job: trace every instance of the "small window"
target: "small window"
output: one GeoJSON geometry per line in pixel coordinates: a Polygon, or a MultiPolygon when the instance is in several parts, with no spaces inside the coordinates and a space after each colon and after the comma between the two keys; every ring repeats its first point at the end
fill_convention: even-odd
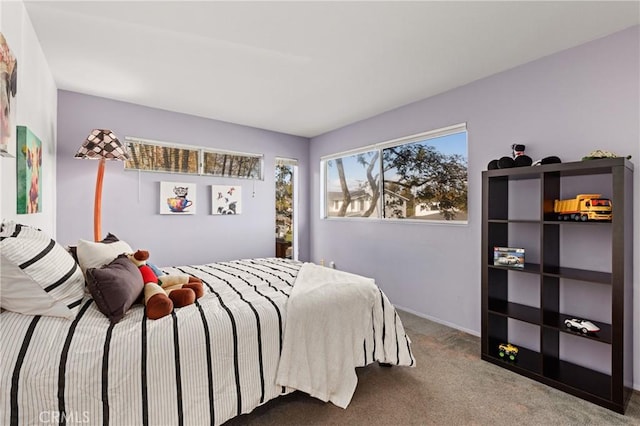
{"type": "Polygon", "coordinates": [[[206,151],[203,151],[203,174],[217,176],[221,176],[252,179],[261,179],[261,174],[262,156],[251,156],[222,152],[206,151]]]}
{"type": "Polygon", "coordinates": [[[125,169],[133,169],[147,171],[153,171],[192,174],[198,174],[199,170],[199,150],[195,149],[182,148],[138,142],[128,142],[128,148],[131,158],[125,162],[125,169]]]}
{"type": "Polygon", "coordinates": [[[127,145],[131,159],[125,162],[125,169],[135,170],[216,176],[249,179],[262,179],[263,163],[263,156],[259,154],[254,154],[220,150],[215,150],[194,146],[182,145],[131,138],[127,138],[127,145]]]}

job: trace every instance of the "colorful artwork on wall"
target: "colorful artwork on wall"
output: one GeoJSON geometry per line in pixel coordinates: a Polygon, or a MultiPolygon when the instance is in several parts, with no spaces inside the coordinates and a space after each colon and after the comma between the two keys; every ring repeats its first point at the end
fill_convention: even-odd
{"type": "Polygon", "coordinates": [[[3,34],[0,31],[0,106],[1,110],[0,115],[0,156],[4,156],[8,155],[8,148],[10,143],[13,142],[15,117],[15,98],[17,90],[17,61],[10,48],[3,34]]]}
{"type": "Polygon", "coordinates": [[[242,196],[241,193],[241,186],[235,185],[212,185],[212,215],[233,215],[241,213],[242,196]]]}
{"type": "Polygon", "coordinates": [[[160,182],[160,214],[191,215],[195,214],[196,208],[196,183],[167,182],[160,182]]]}
{"type": "Polygon", "coordinates": [[[42,212],[42,181],[41,177],[42,157],[42,143],[26,126],[17,126],[17,150],[16,154],[17,160],[17,214],[27,214],[42,212]]]}

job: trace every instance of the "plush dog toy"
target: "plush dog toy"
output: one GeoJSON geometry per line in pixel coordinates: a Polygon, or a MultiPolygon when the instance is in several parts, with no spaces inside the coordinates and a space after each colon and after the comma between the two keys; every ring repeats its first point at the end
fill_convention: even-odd
{"type": "Polygon", "coordinates": [[[149,319],[157,319],[165,316],[171,313],[174,307],[183,307],[194,303],[196,299],[201,297],[204,292],[202,282],[197,278],[186,275],[163,275],[157,276],[152,269],[147,263],[149,256],[149,252],[144,250],[139,250],[132,254],[128,254],[128,258],[138,267],[144,282],[144,301],[146,308],[146,314],[149,319]]]}

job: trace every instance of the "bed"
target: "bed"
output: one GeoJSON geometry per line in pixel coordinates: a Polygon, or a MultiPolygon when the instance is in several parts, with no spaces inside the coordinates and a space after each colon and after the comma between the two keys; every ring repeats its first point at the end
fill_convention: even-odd
{"type": "MultiPolygon", "coordinates": [[[[252,410],[270,400],[298,389],[323,400],[346,408],[355,388],[355,368],[375,362],[407,366],[415,365],[409,339],[393,306],[370,279],[306,263],[276,258],[264,258],[162,268],[163,273],[191,275],[202,279],[206,293],[192,305],[174,310],[170,315],[157,320],[146,319],[143,305],[133,303],[117,322],[112,322],[97,306],[91,294],[84,288],[82,297],[70,296],[63,302],[74,312],[71,316],[31,315],[4,310],[0,315],[0,388],[0,423],[8,425],[51,423],[69,424],[144,425],[221,424],[229,419],[252,410]]],[[[55,242],[32,244],[38,253],[22,272],[41,261],[63,264],[64,276],[83,276],[76,262],[70,264],[55,242]],[[41,256],[44,245],[54,247],[41,256]],[[48,259],[54,251],[58,257],[48,259]]],[[[26,231],[2,225],[2,291],[8,290],[11,276],[8,242],[26,231]]],[[[61,291],[59,283],[52,291],[61,291]]]]}

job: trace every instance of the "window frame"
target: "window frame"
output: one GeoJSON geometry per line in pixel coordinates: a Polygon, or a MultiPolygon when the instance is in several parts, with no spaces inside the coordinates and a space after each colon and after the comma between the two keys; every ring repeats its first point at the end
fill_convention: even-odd
{"type": "Polygon", "coordinates": [[[467,122],[457,124],[406,136],[332,154],[321,156],[320,160],[321,164],[320,171],[321,187],[320,218],[324,220],[352,220],[433,224],[468,225],[468,219],[468,133],[467,122]],[[403,218],[385,217],[385,207],[384,168],[383,149],[402,146],[465,132],[466,138],[464,157],[467,164],[467,176],[466,180],[467,194],[467,219],[459,220],[403,218]],[[328,181],[329,176],[328,167],[329,161],[365,153],[373,151],[379,151],[378,166],[378,183],[380,196],[377,201],[378,216],[374,217],[354,216],[329,216],[328,211],[329,204],[328,195],[328,181]]]}
{"type": "Polygon", "coordinates": [[[198,163],[196,172],[180,171],[171,171],[156,169],[148,169],[133,167],[128,167],[129,162],[125,161],[124,170],[128,171],[177,174],[182,174],[196,176],[206,176],[230,178],[235,179],[258,180],[264,180],[264,155],[260,154],[229,150],[204,147],[200,146],[165,142],[134,137],[125,137],[125,145],[129,151],[130,144],[139,144],[158,147],[162,147],[180,150],[188,150],[197,152],[197,159],[198,163]],[[258,172],[259,176],[256,177],[252,174],[247,176],[213,173],[205,171],[205,154],[211,154],[226,155],[250,159],[258,159],[258,172]]]}
{"type": "MultiPolygon", "coordinates": [[[[292,177],[291,181],[293,190],[292,197],[293,204],[292,221],[293,240],[292,241],[292,260],[298,260],[299,256],[299,216],[300,218],[299,209],[300,209],[299,204],[299,161],[295,158],[276,156],[274,162],[274,184],[275,182],[275,170],[279,166],[287,166],[291,167],[292,177]]],[[[276,222],[277,220],[277,214],[276,216],[276,222]]]]}

